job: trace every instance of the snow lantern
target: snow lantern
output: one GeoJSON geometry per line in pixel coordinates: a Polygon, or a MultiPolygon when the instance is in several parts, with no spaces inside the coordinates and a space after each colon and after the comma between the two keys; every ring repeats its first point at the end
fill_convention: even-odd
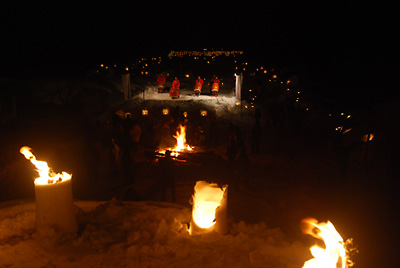
{"type": "Polygon", "coordinates": [[[78,227],[74,211],[72,190],[71,179],[72,175],[65,172],[59,173],[56,174],[48,165],[46,161],[38,161],[31,151],[31,148],[25,146],[20,149],[20,151],[23,155],[34,164],[40,176],[34,180],[35,188],[36,210],[36,231],[43,234],[47,232],[51,229],[64,233],[74,233],[77,231],[78,227]]]}
{"type": "Polygon", "coordinates": [[[209,183],[205,181],[197,181],[194,190],[194,194],[191,201],[193,206],[192,209],[192,219],[190,225],[190,234],[199,234],[208,233],[214,231],[222,235],[226,234],[228,230],[227,217],[227,190],[228,184],[221,187],[214,183],[209,183]]]}

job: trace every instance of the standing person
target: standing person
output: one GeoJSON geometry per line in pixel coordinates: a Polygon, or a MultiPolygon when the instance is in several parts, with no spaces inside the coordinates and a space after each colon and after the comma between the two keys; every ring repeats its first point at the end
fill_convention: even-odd
{"type": "Polygon", "coordinates": [[[175,166],[174,161],[171,157],[171,151],[167,150],[165,153],[165,157],[160,159],[159,160],[159,168],[160,176],[162,179],[161,185],[162,191],[162,201],[166,201],[166,193],[169,187],[171,190],[172,202],[175,202],[176,199],[175,194],[175,166]]]}
{"type": "Polygon", "coordinates": [[[180,82],[177,77],[175,77],[173,82],[172,83],[172,87],[174,87],[178,89],[179,89],[180,85],[180,82]]]}
{"type": "Polygon", "coordinates": [[[140,142],[142,131],[142,130],[138,122],[136,121],[135,121],[132,126],[130,130],[130,134],[132,141],[132,150],[135,154],[137,152],[140,142]]]}
{"type": "Polygon", "coordinates": [[[163,75],[162,72],[157,79],[158,89],[158,93],[163,93],[164,89],[164,86],[166,79],[163,75]]]}
{"type": "Polygon", "coordinates": [[[218,96],[219,86],[220,81],[217,76],[216,78],[215,76],[215,78],[212,84],[212,96],[218,96]]]}
{"type": "Polygon", "coordinates": [[[199,96],[201,92],[204,81],[202,80],[200,76],[199,75],[195,83],[195,88],[194,90],[195,96],[199,96]]]}
{"type": "Polygon", "coordinates": [[[170,90],[170,97],[173,99],[179,98],[179,92],[180,82],[176,76],[173,82],[172,81],[172,86],[170,90]]]}

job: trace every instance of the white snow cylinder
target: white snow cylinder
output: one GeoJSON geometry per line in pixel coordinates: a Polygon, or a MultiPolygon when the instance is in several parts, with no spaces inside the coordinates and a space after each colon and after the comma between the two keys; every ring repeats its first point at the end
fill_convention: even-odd
{"type": "Polygon", "coordinates": [[[202,234],[214,231],[221,235],[225,235],[228,231],[227,212],[227,193],[228,184],[221,187],[214,183],[210,183],[203,181],[197,181],[194,190],[194,194],[192,197],[193,208],[192,206],[192,219],[190,225],[190,234],[202,234]]]}
{"type": "Polygon", "coordinates": [[[67,233],[74,233],[77,231],[78,227],[74,210],[72,190],[71,179],[58,182],[51,184],[35,184],[36,210],[36,229],[38,233],[44,233],[51,228],[58,232],[67,233]]]}

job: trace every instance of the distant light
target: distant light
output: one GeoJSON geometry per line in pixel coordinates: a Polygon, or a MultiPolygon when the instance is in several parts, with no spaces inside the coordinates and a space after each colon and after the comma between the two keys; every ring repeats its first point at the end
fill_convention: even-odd
{"type": "Polygon", "coordinates": [[[344,134],[352,130],[352,128],[351,128],[344,130],[343,133],[344,134]]]}
{"type": "Polygon", "coordinates": [[[169,109],[168,108],[164,108],[162,111],[163,115],[168,115],[169,113],[169,109]]]}
{"type": "Polygon", "coordinates": [[[374,137],[375,136],[371,133],[369,134],[365,134],[362,138],[363,143],[364,142],[371,141],[374,137]],[[369,139],[368,140],[368,135],[369,135],[369,139]]]}
{"type": "Polygon", "coordinates": [[[147,109],[143,109],[142,111],[142,115],[145,116],[149,115],[148,114],[148,110],[147,109]]]}
{"type": "Polygon", "coordinates": [[[187,112],[183,112],[183,115],[186,119],[188,115],[188,113],[187,112]]]}
{"type": "Polygon", "coordinates": [[[277,75],[274,74],[272,77],[273,79],[277,79],[277,75]]]}
{"type": "Polygon", "coordinates": [[[341,113],[341,116],[345,115],[343,114],[345,113],[341,113]]]}
{"type": "Polygon", "coordinates": [[[191,76],[188,74],[186,74],[185,77],[188,78],[191,76]]]}
{"type": "Polygon", "coordinates": [[[201,116],[205,117],[206,115],[207,117],[207,110],[201,110],[200,112],[201,116]]]}
{"type": "Polygon", "coordinates": [[[129,68],[127,67],[124,69],[127,71],[129,71],[129,68]]]}
{"type": "Polygon", "coordinates": [[[104,64],[100,64],[100,67],[104,67],[104,64]]]}
{"type": "Polygon", "coordinates": [[[348,114],[347,119],[351,118],[351,115],[349,115],[348,114]]]}

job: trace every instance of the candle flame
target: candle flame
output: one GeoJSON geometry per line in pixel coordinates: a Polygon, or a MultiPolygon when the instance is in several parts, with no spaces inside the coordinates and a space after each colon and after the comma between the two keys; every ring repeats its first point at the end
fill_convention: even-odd
{"type": "Polygon", "coordinates": [[[20,153],[24,155],[27,160],[30,160],[33,165],[35,165],[36,169],[39,173],[39,177],[35,179],[34,183],[42,185],[47,184],[53,184],[57,182],[64,181],[71,179],[72,175],[65,172],[60,173],[56,173],[48,166],[47,162],[37,160],[30,147],[24,146],[20,148],[20,153]]]}

